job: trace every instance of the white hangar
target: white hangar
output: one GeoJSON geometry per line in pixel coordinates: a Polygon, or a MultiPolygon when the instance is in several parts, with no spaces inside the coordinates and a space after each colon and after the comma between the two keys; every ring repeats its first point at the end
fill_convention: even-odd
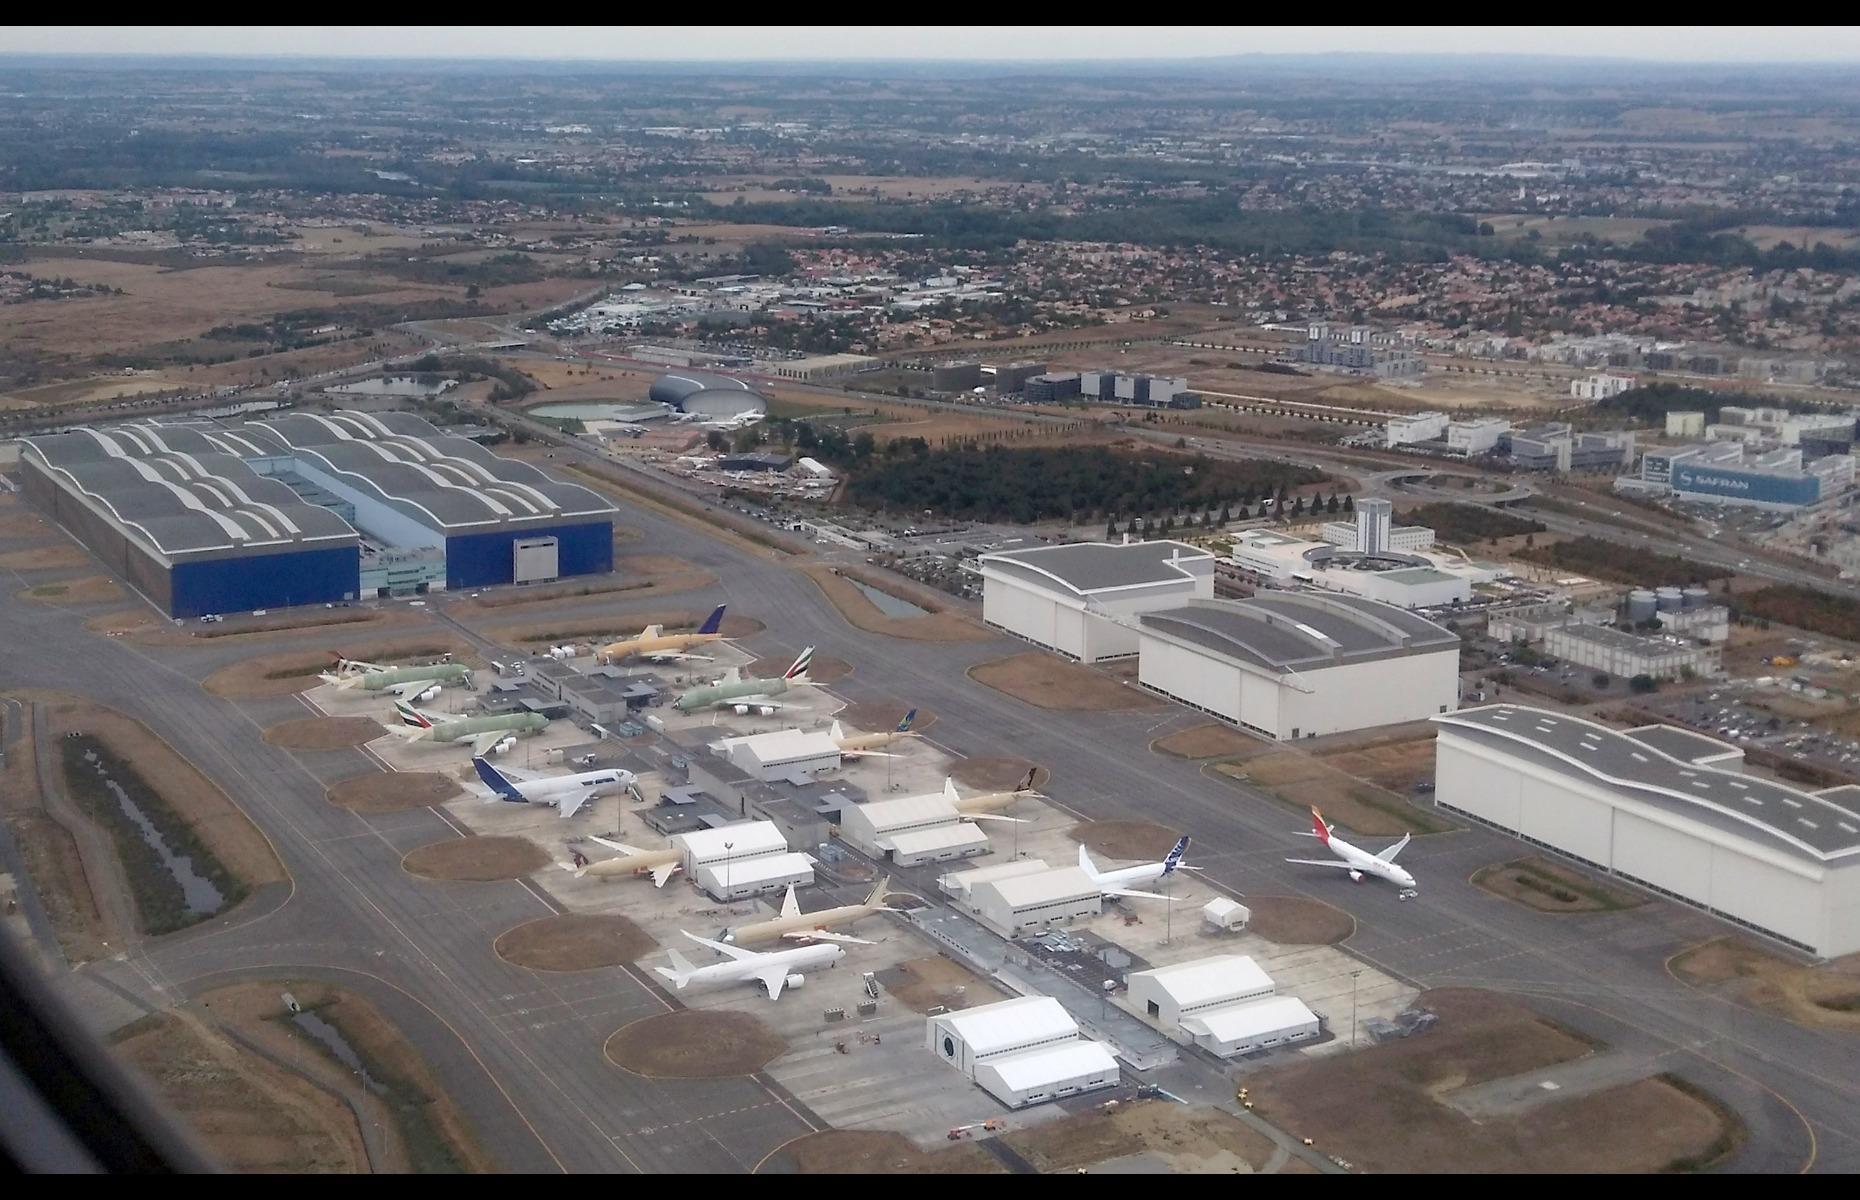
{"type": "Polygon", "coordinates": [[[1458,707],[1459,635],[1400,607],[1358,597],[1272,591],[1244,600],[1201,600],[1141,614],[1139,682],[1147,688],[1270,738],[1287,740],[1429,718],[1458,707]]]}
{"type": "Polygon", "coordinates": [[[1503,703],[1437,716],[1437,797],[1438,804],[1811,954],[1828,959],[1860,950],[1860,788],[1844,787],[1812,792],[1742,774],[1737,749],[1702,735],[1660,727],[1619,731],[1581,718],[1503,703]]]}
{"type": "Polygon", "coordinates": [[[1136,614],[1213,596],[1215,555],[1175,540],[1125,543],[1090,543],[1042,547],[981,555],[979,563],[984,582],[983,617],[988,624],[1085,663],[1137,654],[1136,614]]]}
{"type": "Polygon", "coordinates": [[[926,1021],[926,1048],[1014,1109],[1117,1084],[1121,1072],[1113,1055],[1104,1045],[1082,1038],[1077,1024],[1057,999],[1043,996],[1025,996],[988,1005],[931,1016],[926,1021]]]}

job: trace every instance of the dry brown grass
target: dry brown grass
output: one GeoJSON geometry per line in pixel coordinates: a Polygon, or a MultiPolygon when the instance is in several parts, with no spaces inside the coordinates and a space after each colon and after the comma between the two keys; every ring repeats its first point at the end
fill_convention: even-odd
{"type": "Polygon", "coordinates": [[[81,568],[91,564],[91,560],[81,551],[66,542],[51,545],[21,549],[0,553],[0,568],[19,571],[81,568]]]}
{"type": "Polygon", "coordinates": [[[306,717],[283,722],[265,729],[264,741],[290,750],[324,750],[348,748],[364,744],[381,736],[385,731],[381,725],[370,718],[350,717],[306,717]]]}
{"type": "MultiPolygon", "coordinates": [[[[563,642],[588,643],[596,649],[609,642],[637,637],[647,625],[660,624],[667,635],[694,632],[711,610],[669,609],[619,613],[598,617],[566,617],[555,620],[544,618],[521,623],[501,624],[481,628],[479,632],[499,643],[534,647],[563,642]]],[[[719,631],[725,640],[748,637],[766,628],[760,621],[727,611],[719,631]]],[[[701,645],[693,648],[692,653],[704,653],[701,645]]]]}
{"type": "Polygon", "coordinates": [[[1627,888],[1616,886],[1577,868],[1539,856],[1532,856],[1482,869],[1472,876],[1472,883],[1495,894],[1544,912],[1561,913],[1609,911],[1638,906],[1646,902],[1646,897],[1627,888]]]}
{"type": "Polygon", "coordinates": [[[0,808],[31,881],[47,914],[65,956],[74,964],[109,956],[108,942],[122,940],[95,898],[77,840],[62,821],[79,819],[76,813],[53,812],[40,788],[32,729],[24,727],[0,764],[0,808]]]}
{"type": "Polygon", "coordinates": [[[1152,745],[1152,749],[1179,757],[1190,759],[1207,759],[1228,757],[1259,748],[1261,744],[1258,739],[1250,737],[1224,724],[1209,722],[1156,740],[1152,745]]]}
{"type": "Polygon", "coordinates": [[[1685,982],[1768,1010],[1800,1024],[1853,1031],[1860,1030],[1860,955],[1852,955],[1815,967],[1791,961],[1741,939],[1728,936],[1704,943],[1672,958],[1668,970],[1685,982]]]}
{"type": "Polygon", "coordinates": [[[18,598],[38,603],[59,606],[76,606],[119,601],[124,598],[124,591],[105,576],[88,576],[80,578],[47,583],[23,589],[17,593],[18,598]]]}
{"type": "Polygon", "coordinates": [[[1418,1003],[1440,1014],[1440,1024],[1426,1034],[1356,1051],[1267,1069],[1248,1081],[1259,1114],[1294,1135],[1313,1138],[1322,1151],[1338,1154],[1370,1173],[1583,1172],[1650,1172],[1707,1152],[1728,1131],[1712,1106],[1654,1078],[1532,1108],[1523,1115],[1472,1120],[1441,1100],[1446,1093],[1470,1085],[1528,1072],[1586,1056],[1592,1045],[1536,1016],[1517,1002],[1491,993],[1454,989],[1425,993],[1418,1003]]]}
{"type": "Polygon", "coordinates": [[[340,1097],[238,1045],[197,1019],[178,1013],[163,1013],[135,1022],[109,1038],[113,1056],[139,1074],[153,1090],[165,1110],[189,1130],[215,1162],[232,1171],[266,1173],[352,1173],[370,1170],[366,1149],[352,1112],[340,1097]]]}
{"type": "Polygon", "coordinates": [[[376,771],[338,782],[327,789],[329,803],[354,811],[366,813],[386,813],[439,805],[464,794],[453,780],[444,775],[428,772],[376,771]]]}
{"type": "Polygon", "coordinates": [[[551,858],[543,848],[524,838],[468,836],[429,844],[407,854],[402,861],[403,868],[413,874],[433,879],[488,882],[514,879],[527,875],[549,864],[551,858]]]}
{"type": "Polygon", "coordinates": [[[788,1043],[756,1016],[745,1012],[686,1009],[643,1019],[622,1027],[609,1037],[603,1049],[608,1061],[634,1074],[655,1078],[718,1078],[752,1074],[786,1051],[788,1043]]]}
{"type": "Polygon", "coordinates": [[[1164,703],[1148,693],[1121,684],[1107,674],[1037,651],[1029,651],[972,666],[966,674],[973,680],[1036,707],[1058,711],[1114,711],[1158,708],[1164,703]]]}
{"type": "Polygon", "coordinates": [[[634,554],[617,558],[614,575],[531,587],[502,589],[453,606],[453,615],[468,618],[474,611],[513,615],[510,610],[520,609],[527,615],[545,607],[566,607],[591,596],[616,595],[646,592],[666,594],[713,586],[717,576],[682,559],[666,555],[634,554]]]}
{"type": "Polygon", "coordinates": [[[1251,913],[1248,926],[1250,931],[1276,944],[1300,945],[1313,944],[1338,944],[1355,933],[1356,923],[1351,915],[1322,901],[1302,896],[1248,896],[1244,899],[1251,913]]]}
{"type": "MultiPolygon", "coordinates": [[[[993,635],[959,613],[931,611],[927,616],[888,617],[864,594],[836,570],[821,563],[798,568],[814,582],[847,623],[867,632],[911,640],[934,642],[957,642],[989,639],[993,635]]],[[[915,604],[920,596],[888,581],[882,590],[895,593],[915,604]]]]}
{"type": "Polygon", "coordinates": [[[879,980],[887,994],[911,1010],[924,1014],[934,1007],[956,1010],[992,1003],[1007,998],[1006,994],[990,982],[956,961],[940,954],[905,961],[878,973],[879,980]]]}
{"type": "Polygon", "coordinates": [[[1179,831],[1153,823],[1116,821],[1090,821],[1076,825],[1067,832],[1069,836],[1100,857],[1128,861],[1154,862],[1162,859],[1182,836],[1179,831]]]}
{"type": "Polygon", "coordinates": [[[1074,1171],[1112,1159],[1146,1152],[1161,1159],[1167,1170],[1176,1173],[1245,1172],[1260,1169],[1275,1152],[1273,1142],[1228,1113],[1210,1107],[1191,1107],[1162,1099],[1120,1105],[1113,1111],[1095,1108],[1004,1134],[1002,1140],[1044,1173],[1074,1171]]]}
{"type": "Polygon", "coordinates": [[[610,967],[635,960],[658,949],[656,941],[625,916],[567,913],[538,919],[508,930],[496,939],[494,951],[510,963],[536,970],[565,972],[610,967]]]}
{"type": "Polygon", "coordinates": [[[901,1133],[873,1131],[829,1130],[792,1141],[766,1159],[798,1174],[838,1174],[875,1176],[1005,1174],[1007,1169],[973,1141],[956,1144],[930,1152],[923,1151],[901,1133]]]}
{"type": "Polygon", "coordinates": [[[1051,770],[1022,758],[1007,756],[965,758],[951,769],[951,777],[966,790],[999,791],[1016,787],[1030,769],[1034,771],[1032,789],[1044,788],[1053,776],[1051,770]]]}
{"type": "Polygon", "coordinates": [[[496,1170],[497,1164],[480,1146],[464,1116],[399,1029],[370,1002],[354,992],[299,978],[238,983],[196,997],[218,1026],[235,1031],[335,1097],[358,1097],[373,1128],[381,1134],[382,1159],[373,1165],[378,1173],[405,1173],[414,1169],[417,1161],[407,1141],[409,1132],[427,1143],[422,1153],[429,1160],[437,1153],[447,1154],[462,1171],[480,1173],[496,1170]],[[335,1026],[379,1078],[387,1080],[418,1115],[412,1121],[375,1094],[358,1094],[353,1072],[283,1019],[282,994],[288,991],[305,1008],[335,1026]]]}
{"type": "Polygon", "coordinates": [[[1319,807],[1327,821],[1351,833],[1372,836],[1398,836],[1406,832],[1429,833],[1451,828],[1448,824],[1410,803],[1406,798],[1357,779],[1316,758],[1297,751],[1283,751],[1238,763],[1216,763],[1211,768],[1218,778],[1255,785],[1289,808],[1300,828],[1308,827],[1308,808],[1319,807]]]}
{"type": "MultiPolygon", "coordinates": [[[[810,679],[819,684],[831,684],[852,674],[853,664],[839,657],[816,653],[811,661],[808,673],[810,679]]],[[[796,656],[779,654],[754,660],[745,671],[746,676],[761,678],[781,677],[793,665],[796,656]]],[[[895,726],[897,719],[901,718],[903,710],[899,708],[899,717],[892,720],[891,726],[895,726]]],[[[841,719],[850,724],[856,724],[841,713],[841,719]]]]}

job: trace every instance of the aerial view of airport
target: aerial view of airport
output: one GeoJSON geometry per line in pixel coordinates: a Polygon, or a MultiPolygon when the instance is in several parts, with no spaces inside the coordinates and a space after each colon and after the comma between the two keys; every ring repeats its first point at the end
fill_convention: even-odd
{"type": "Polygon", "coordinates": [[[504,27],[11,28],[0,33],[0,1091],[4,1163],[42,1173],[1852,1173],[1860,1156],[1860,32],[1832,28],[504,27]]]}

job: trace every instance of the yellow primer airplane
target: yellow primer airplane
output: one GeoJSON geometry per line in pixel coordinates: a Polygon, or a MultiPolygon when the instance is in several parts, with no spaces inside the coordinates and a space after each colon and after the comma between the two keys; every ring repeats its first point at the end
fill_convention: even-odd
{"type": "Polygon", "coordinates": [[[695,632],[686,634],[665,634],[661,625],[649,625],[637,637],[612,642],[597,650],[598,657],[608,662],[615,662],[630,658],[640,657],[656,662],[677,659],[700,659],[704,657],[682,653],[690,648],[722,640],[720,627],[727,605],[719,605],[695,632]]]}

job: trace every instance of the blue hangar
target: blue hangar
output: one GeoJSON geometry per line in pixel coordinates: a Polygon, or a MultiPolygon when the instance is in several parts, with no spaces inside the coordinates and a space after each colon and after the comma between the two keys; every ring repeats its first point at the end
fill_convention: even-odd
{"type": "Polygon", "coordinates": [[[145,424],[89,429],[26,439],[20,460],[26,494],[128,581],[174,617],[606,573],[611,571],[614,506],[599,495],[441,431],[413,413],[296,413],[262,422],[145,424]]]}

